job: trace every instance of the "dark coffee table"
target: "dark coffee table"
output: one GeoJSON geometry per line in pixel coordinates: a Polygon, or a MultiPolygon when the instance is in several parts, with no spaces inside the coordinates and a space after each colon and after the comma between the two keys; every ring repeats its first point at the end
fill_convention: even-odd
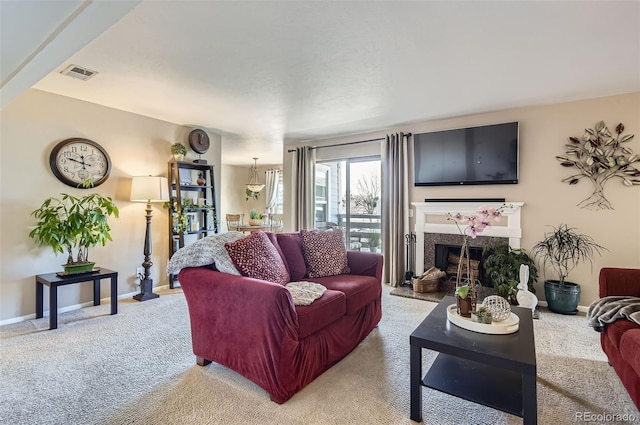
{"type": "Polygon", "coordinates": [[[410,395],[411,399],[410,418],[418,422],[422,422],[422,385],[474,402],[522,417],[524,425],[537,425],[536,362],[532,317],[531,310],[512,306],[512,310],[520,319],[519,330],[513,334],[503,335],[492,335],[473,332],[459,327],[448,321],[446,313],[447,306],[455,303],[455,297],[447,296],[438,305],[413,332],[410,337],[410,395]],[[426,374],[422,379],[422,348],[440,352],[426,374]]]}

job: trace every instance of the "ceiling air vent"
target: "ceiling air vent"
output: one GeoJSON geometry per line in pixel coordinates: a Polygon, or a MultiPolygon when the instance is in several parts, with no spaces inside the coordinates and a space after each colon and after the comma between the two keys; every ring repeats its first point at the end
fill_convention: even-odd
{"type": "Polygon", "coordinates": [[[61,74],[80,79],[84,81],[89,79],[99,72],[94,71],[75,65],[71,65],[61,72],[61,74]]]}

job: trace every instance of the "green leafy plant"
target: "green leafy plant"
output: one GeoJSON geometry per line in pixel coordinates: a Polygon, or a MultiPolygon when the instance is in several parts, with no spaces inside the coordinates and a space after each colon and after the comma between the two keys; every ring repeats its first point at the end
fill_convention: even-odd
{"type": "Polygon", "coordinates": [[[493,242],[485,245],[483,249],[483,264],[485,271],[485,276],[489,281],[498,291],[499,295],[514,304],[516,303],[517,286],[519,282],[519,277],[520,265],[525,265],[529,266],[529,274],[528,287],[531,292],[535,294],[535,289],[533,285],[537,280],[538,276],[538,271],[532,258],[522,249],[512,249],[507,243],[501,242],[493,242]]]}
{"type": "Polygon", "coordinates": [[[545,238],[533,247],[532,252],[535,258],[540,259],[545,266],[551,266],[558,278],[560,285],[564,284],[565,280],[569,274],[580,262],[589,261],[592,266],[592,258],[596,253],[601,255],[602,251],[606,249],[595,242],[590,236],[577,233],[574,229],[562,224],[558,227],[553,227],[552,231],[545,234],[545,238]]]}
{"type": "Polygon", "coordinates": [[[492,312],[484,307],[480,307],[475,311],[472,312],[472,315],[478,323],[487,324],[491,324],[492,322],[492,312]]]}
{"type": "Polygon", "coordinates": [[[250,219],[259,220],[263,219],[263,214],[259,213],[256,209],[251,209],[250,212],[250,219]]]}
{"type": "Polygon", "coordinates": [[[80,197],[62,193],[60,198],[47,198],[40,207],[31,213],[38,221],[35,228],[28,234],[40,246],[48,246],[56,253],[68,253],[67,265],[88,262],[89,248],[98,245],[104,246],[106,242],[112,240],[108,220],[110,216],[118,217],[120,212],[110,197],[104,197],[96,193],[80,197]],[[74,250],[76,254],[74,262],[74,250]]]}
{"type": "Polygon", "coordinates": [[[186,155],[187,153],[187,149],[185,145],[179,142],[177,142],[173,144],[172,143],[171,150],[172,155],[186,155]]]}
{"type": "Polygon", "coordinates": [[[249,189],[245,189],[245,200],[248,201],[249,199],[258,200],[259,198],[259,192],[254,192],[249,189]]]}
{"type": "Polygon", "coordinates": [[[170,210],[172,218],[172,229],[174,233],[179,233],[188,230],[188,217],[187,212],[192,212],[201,209],[213,209],[213,206],[198,207],[198,206],[194,204],[192,198],[186,198],[182,199],[181,205],[178,205],[177,197],[173,196],[170,201],[164,201],[163,208],[170,210]]]}
{"type": "Polygon", "coordinates": [[[455,295],[459,297],[460,298],[465,299],[469,294],[470,290],[470,286],[468,285],[460,285],[462,286],[457,286],[455,290],[455,295]]]}

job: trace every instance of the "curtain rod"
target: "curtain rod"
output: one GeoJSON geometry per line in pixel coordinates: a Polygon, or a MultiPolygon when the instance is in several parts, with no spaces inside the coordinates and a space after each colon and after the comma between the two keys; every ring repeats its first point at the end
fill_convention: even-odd
{"type": "MultiPolygon", "coordinates": [[[[385,137],[381,137],[383,138],[378,138],[360,141],[356,141],[338,144],[327,145],[310,147],[310,149],[317,149],[333,147],[345,146],[350,145],[370,142],[379,141],[385,140],[385,137]]],[[[294,149],[289,149],[287,152],[289,153],[297,151],[294,149]]],[[[408,133],[403,135],[406,137],[408,137],[412,135],[412,133],[408,133]]]]}

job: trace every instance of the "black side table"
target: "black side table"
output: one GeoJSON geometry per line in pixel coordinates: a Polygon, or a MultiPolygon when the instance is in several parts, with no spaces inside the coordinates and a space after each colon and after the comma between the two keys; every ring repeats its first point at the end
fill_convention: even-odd
{"type": "Polygon", "coordinates": [[[111,280],[110,294],[111,298],[111,315],[117,314],[117,278],[118,272],[102,268],[99,272],[85,273],[61,277],[54,273],[36,275],[36,318],[43,318],[43,285],[49,286],[49,313],[50,329],[57,329],[57,290],[59,286],[77,283],[93,281],[94,291],[94,306],[100,305],[100,280],[110,278],[111,280]]]}

